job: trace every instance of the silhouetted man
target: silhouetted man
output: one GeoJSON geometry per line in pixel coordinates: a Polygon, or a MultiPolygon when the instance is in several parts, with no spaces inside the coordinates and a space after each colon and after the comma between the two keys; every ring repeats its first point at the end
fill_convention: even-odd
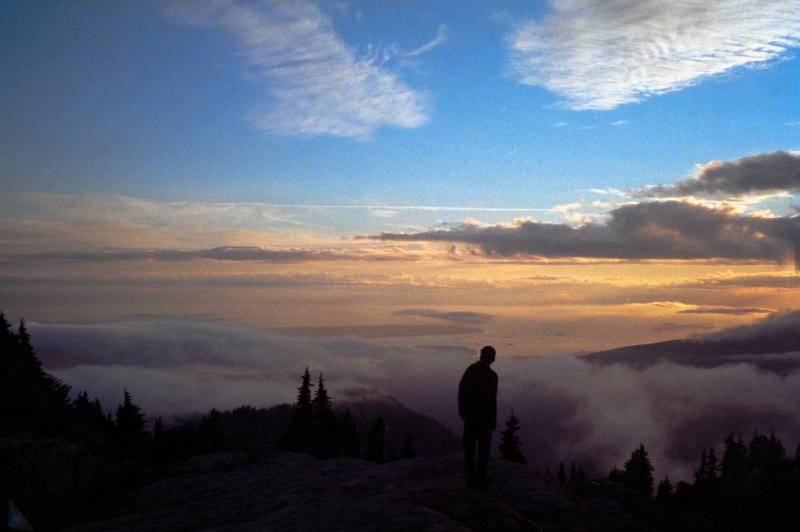
{"type": "Polygon", "coordinates": [[[495,361],[496,351],[492,346],[486,346],[481,349],[480,360],[474,363],[467,368],[459,384],[458,405],[460,417],[464,420],[463,443],[465,458],[465,467],[468,484],[482,486],[486,481],[488,460],[492,433],[496,428],[496,401],[498,386],[498,375],[489,367],[495,361]]]}

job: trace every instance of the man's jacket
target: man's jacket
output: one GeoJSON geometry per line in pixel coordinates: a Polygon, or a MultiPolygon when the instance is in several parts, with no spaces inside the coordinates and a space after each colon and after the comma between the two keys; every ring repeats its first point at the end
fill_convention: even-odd
{"type": "Polygon", "coordinates": [[[485,363],[478,361],[469,366],[466,370],[459,384],[458,402],[459,416],[466,422],[479,425],[492,430],[496,430],[496,420],[498,380],[497,374],[485,363]]]}

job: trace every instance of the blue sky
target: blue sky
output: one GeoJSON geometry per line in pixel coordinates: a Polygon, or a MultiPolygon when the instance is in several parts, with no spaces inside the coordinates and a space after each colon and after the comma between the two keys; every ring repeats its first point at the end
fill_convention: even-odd
{"type": "MultiPolygon", "coordinates": [[[[578,110],[568,91],[552,90],[555,83],[569,86],[570,78],[530,85],[515,71],[514,42],[527,36],[527,25],[557,33],[559,20],[571,17],[544,3],[438,3],[396,4],[357,2],[310,4],[298,9],[258,3],[229,3],[225,9],[246,8],[268,22],[284,9],[295,22],[309,16],[323,18],[322,32],[342,46],[341,53],[362,65],[369,64],[382,81],[390,80],[415,105],[403,115],[392,95],[367,94],[383,117],[359,122],[353,132],[305,131],[273,125],[294,113],[292,95],[276,103],[275,92],[281,83],[302,92],[302,83],[258,72],[258,59],[248,58],[240,27],[197,18],[197,4],[9,2],[0,7],[0,50],[2,119],[0,123],[0,178],[6,190],[138,196],[158,200],[251,201],[303,204],[389,204],[544,208],[594,196],[585,189],[631,187],[676,181],[690,173],[696,164],[800,147],[800,104],[798,98],[797,20],[780,16],[793,3],[775,2],[772,17],[785,27],[776,30],[747,26],[723,10],[699,15],[687,8],[681,28],[694,16],[705,17],[698,27],[722,17],[716,30],[742,39],[729,55],[694,51],[701,73],[674,91],[668,78],[681,68],[680,46],[665,51],[667,67],[644,73],[655,88],[632,103],[578,110]],[[732,66],[731,56],[761,53],[767,45],[778,47],[744,66],[732,66]],[[272,123],[258,125],[255,116],[272,123]]],[[[549,43],[550,49],[583,43],[584,36],[560,35],[549,43]]],[[[653,8],[645,13],[661,24],[676,14],[653,8]]],[[[564,65],[577,77],[587,65],[564,65]]],[[[263,31],[287,31],[284,24],[263,31]]],[[[291,49],[281,61],[292,62],[291,49]]],[[[662,45],[654,35],[654,50],[662,45]]]]}
{"type": "MultiPolygon", "coordinates": [[[[111,405],[126,385],[150,413],[291,401],[290,375],[322,370],[334,393],[359,385],[390,393],[422,412],[451,419],[448,386],[426,386],[426,378],[455,372],[489,342],[497,347],[509,405],[528,402],[530,386],[562,386],[591,410],[578,418],[601,419],[635,405],[643,427],[621,443],[618,431],[578,431],[563,447],[570,457],[585,449],[630,449],[643,440],[664,465],[668,427],[650,405],[709,405],[712,412],[741,408],[770,420],[776,411],[796,413],[797,373],[776,379],[759,371],[743,386],[743,365],[682,375],[655,367],[659,380],[599,376],[574,358],[548,357],[711,333],[798,308],[800,224],[800,0],[546,0],[530,2],[297,0],[38,1],[0,1],[0,307],[10,319],[28,319],[43,360],[59,360],[59,345],[79,353],[57,376],[111,405]],[[518,357],[540,357],[543,365],[519,373],[518,357]],[[605,388],[605,397],[586,385],[587,377],[605,388]],[[676,399],[674,403],[647,394],[653,389],[676,399]],[[409,383],[409,390],[392,388],[394,381],[409,383]]],[[[746,425],[718,432],[768,431],[775,427],[746,425]]]]}

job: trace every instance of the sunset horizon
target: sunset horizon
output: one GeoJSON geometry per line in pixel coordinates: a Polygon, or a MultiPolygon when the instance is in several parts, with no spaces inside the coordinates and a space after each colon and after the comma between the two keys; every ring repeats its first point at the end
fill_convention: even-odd
{"type": "Polygon", "coordinates": [[[489,4],[242,0],[126,2],[11,2],[0,5],[0,102],[0,307],[16,335],[22,318],[45,370],[69,386],[72,400],[84,391],[111,413],[128,389],[150,423],[250,405],[261,409],[294,402],[304,369],[324,378],[334,404],[391,399],[460,435],[462,423],[455,405],[458,380],[486,344],[496,348],[498,416],[504,421],[515,411],[529,466],[541,469],[579,458],[594,473],[622,465],[638,444],[646,445],[658,476],[693,479],[696,458],[730,434],[776,433],[792,452],[800,442],[800,345],[793,346],[800,321],[800,7],[795,0],[695,2],[559,0],[489,4]]]}

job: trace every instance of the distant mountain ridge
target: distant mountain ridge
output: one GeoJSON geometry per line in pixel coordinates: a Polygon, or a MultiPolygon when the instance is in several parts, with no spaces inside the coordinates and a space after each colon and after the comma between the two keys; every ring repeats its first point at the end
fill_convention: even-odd
{"type": "Polygon", "coordinates": [[[598,364],[625,364],[640,370],[664,361],[682,365],[703,368],[718,367],[725,364],[750,363],[766,371],[784,375],[800,369],[800,311],[774,314],[755,324],[733,328],[698,339],[684,339],[628,346],[581,355],[582,359],[598,364]]]}

